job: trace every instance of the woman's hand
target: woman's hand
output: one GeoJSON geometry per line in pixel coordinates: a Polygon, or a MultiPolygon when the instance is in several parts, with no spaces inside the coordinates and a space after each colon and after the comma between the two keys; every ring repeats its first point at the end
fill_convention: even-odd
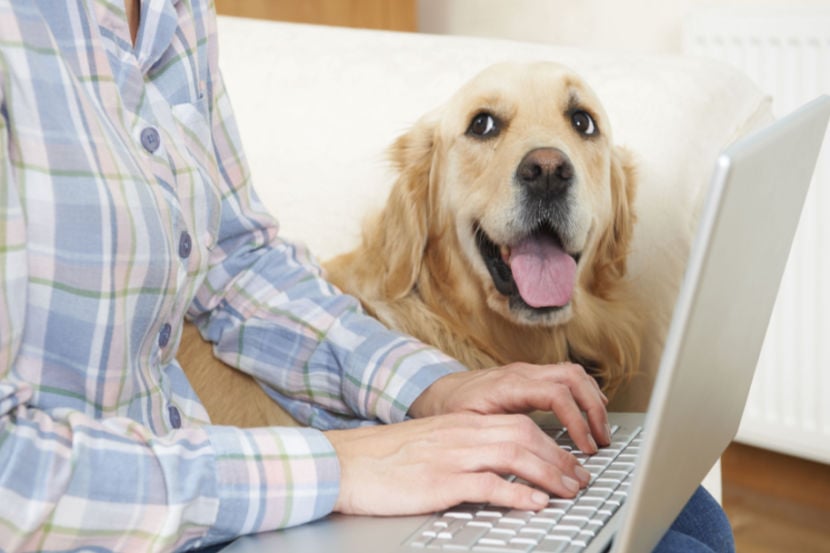
{"type": "Polygon", "coordinates": [[[586,453],[596,453],[598,444],[610,444],[605,397],[594,380],[579,365],[567,364],[540,366],[517,363],[503,367],[452,374],[437,380],[411,406],[410,413],[415,419],[399,424],[326,432],[336,451],[341,465],[341,488],[335,511],[353,514],[395,515],[423,513],[445,509],[463,502],[486,502],[519,509],[536,510],[543,508],[549,499],[547,493],[519,482],[509,482],[499,475],[513,474],[539,488],[562,497],[572,497],[590,481],[590,475],[571,454],[563,450],[525,414],[535,410],[552,411],[567,428],[574,442],[586,453]]]}
{"type": "Polygon", "coordinates": [[[337,452],[341,467],[341,487],[335,511],[352,514],[391,515],[416,514],[441,510],[463,502],[485,502],[526,510],[539,510],[548,503],[548,494],[521,483],[509,482],[498,475],[514,474],[543,489],[563,497],[573,497],[591,478],[571,454],[563,450],[526,415],[486,415],[467,413],[422,418],[396,424],[325,432],[337,452]]]}
{"type": "Polygon", "coordinates": [[[570,363],[551,365],[534,365],[522,363],[515,363],[510,365],[483,370],[462,372],[446,376],[433,383],[410,407],[410,415],[417,417],[448,413],[470,412],[483,414],[526,413],[536,410],[554,413],[567,428],[572,439],[583,452],[591,454],[597,452],[597,444],[610,445],[610,431],[605,407],[608,401],[593,378],[589,376],[581,366],[570,363]]]}

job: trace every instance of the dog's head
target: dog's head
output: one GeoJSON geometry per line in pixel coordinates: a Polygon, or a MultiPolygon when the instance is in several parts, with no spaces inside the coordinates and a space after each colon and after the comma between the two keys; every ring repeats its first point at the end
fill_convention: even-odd
{"type": "Polygon", "coordinates": [[[633,190],[629,157],[613,145],[607,115],[594,93],[575,72],[552,62],[528,64],[501,64],[487,68],[460,89],[446,105],[423,118],[392,147],[392,158],[402,173],[389,201],[398,203],[397,223],[387,220],[389,238],[397,243],[396,253],[388,261],[399,278],[388,281],[392,294],[403,294],[414,284],[422,260],[443,265],[429,267],[438,279],[471,281],[464,288],[485,299],[490,308],[517,324],[552,325],[568,322],[583,293],[604,297],[625,273],[625,256],[633,225],[631,206],[633,190]]]}

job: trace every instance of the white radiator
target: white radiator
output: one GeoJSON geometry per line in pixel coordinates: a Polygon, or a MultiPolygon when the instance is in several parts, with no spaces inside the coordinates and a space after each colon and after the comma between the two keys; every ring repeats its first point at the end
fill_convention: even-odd
{"type": "MultiPolygon", "coordinates": [[[[740,441],[830,464],[830,136],[826,136],[824,145],[779,294],[738,436],[740,441]]],[[[830,94],[830,11],[760,13],[745,10],[703,12],[692,16],[684,27],[683,48],[685,53],[713,57],[733,64],[744,72],[772,97],[774,114],[779,117],[820,94],[830,94]]]]}

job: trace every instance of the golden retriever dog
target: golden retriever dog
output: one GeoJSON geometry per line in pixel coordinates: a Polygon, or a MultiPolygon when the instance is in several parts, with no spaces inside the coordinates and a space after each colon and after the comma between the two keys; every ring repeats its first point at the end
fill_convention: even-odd
{"type": "MultiPolygon", "coordinates": [[[[460,89],[445,105],[426,115],[392,145],[390,155],[398,174],[384,208],[367,222],[358,247],[323,264],[330,282],[359,299],[367,311],[389,326],[439,348],[474,370],[519,361],[546,364],[569,360],[581,364],[611,397],[639,366],[641,320],[626,279],[626,259],[634,223],[635,178],[631,156],[613,143],[608,117],[596,95],[576,73],[555,63],[506,63],[487,68],[460,89]]],[[[273,403],[252,383],[241,386],[186,368],[213,419],[247,425],[268,422],[273,403]]]]}
{"type": "Polygon", "coordinates": [[[626,256],[634,222],[632,207],[635,184],[630,156],[612,143],[609,120],[596,96],[574,72],[552,63],[494,65],[463,87],[444,107],[424,117],[392,146],[391,157],[400,174],[382,212],[367,224],[359,247],[326,263],[329,280],[360,299],[366,310],[390,326],[439,348],[474,369],[520,361],[543,364],[569,360],[581,363],[611,395],[639,362],[638,316],[626,288],[626,256]]]}

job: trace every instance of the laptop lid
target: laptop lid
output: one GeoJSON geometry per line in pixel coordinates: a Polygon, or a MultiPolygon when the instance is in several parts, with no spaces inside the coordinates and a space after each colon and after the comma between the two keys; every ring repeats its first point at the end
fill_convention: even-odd
{"type": "MultiPolygon", "coordinates": [[[[646,434],[628,499],[587,550],[602,551],[615,533],[613,552],[651,551],[720,455],[736,434],[788,254],[830,114],[830,96],[824,96],[762,130],[735,143],[718,158],[683,284],[677,301],[645,423],[646,434]]],[[[417,551],[402,544],[428,517],[355,517],[333,515],[322,520],[291,529],[240,538],[223,551],[241,553],[267,550],[284,551],[376,552],[417,551]]],[[[611,414],[612,419],[628,426],[642,423],[641,414],[611,414]]]]}
{"type": "Polygon", "coordinates": [[[628,500],[623,506],[623,521],[612,551],[651,551],[737,432],[776,296],[830,115],[830,96],[823,96],[731,146],[718,159],[672,319],[646,419],[646,436],[628,500]]]}

